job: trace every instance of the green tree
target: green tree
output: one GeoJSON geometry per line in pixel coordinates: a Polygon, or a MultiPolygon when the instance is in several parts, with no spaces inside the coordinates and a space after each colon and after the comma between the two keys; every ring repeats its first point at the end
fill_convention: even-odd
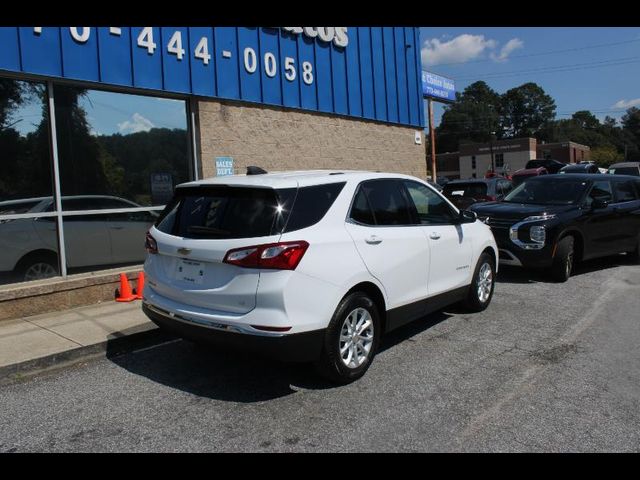
{"type": "Polygon", "coordinates": [[[500,97],[501,127],[504,136],[513,138],[520,137],[529,137],[537,135],[544,125],[554,120],[556,107],[553,98],[546,94],[542,88],[533,82],[529,82],[509,90],[500,97]]]}
{"type": "Polygon", "coordinates": [[[455,103],[446,107],[440,125],[436,130],[436,148],[438,153],[458,150],[460,142],[482,142],[490,140],[491,132],[499,130],[499,118],[500,95],[492,89],[483,81],[478,81],[468,86],[461,94],[457,94],[457,99],[455,103]]]}
{"type": "Polygon", "coordinates": [[[624,155],[618,151],[614,146],[599,146],[591,149],[591,160],[595,162],[599,167],[605,168],[614,163],[623,161],[624,155]]]}

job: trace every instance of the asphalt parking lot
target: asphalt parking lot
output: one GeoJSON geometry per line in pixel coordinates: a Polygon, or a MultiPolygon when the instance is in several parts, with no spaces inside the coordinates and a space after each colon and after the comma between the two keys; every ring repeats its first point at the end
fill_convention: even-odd
{"type": "Polygon", "coordinates": [[[386,451],[412,452],[453,451],[640,451],[640,267],[628,264],[623,256],[585,263],[566,284],[551,283],[542,274],[502,268],[490,308],[477,315],[451,308],[429,316],[388,336],[366,377],[350,385],[337,388],[318,379],[307,367],[214,352],[179,339],[120,356],[87,362],[66,369],[0,387],[0,452],[29,451],[198,451],[319,452],[386,451]]]}

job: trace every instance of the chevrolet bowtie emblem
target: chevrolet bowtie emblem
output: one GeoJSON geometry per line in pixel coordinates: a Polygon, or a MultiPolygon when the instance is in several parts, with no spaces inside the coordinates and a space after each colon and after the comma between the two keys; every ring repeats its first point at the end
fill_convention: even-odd
{"type": "Polygon", "coordinates": [[[179,254],[186,255],[190,254],[192,250],[188,248],[186,248],[180,247],[182,248],[178,248],[177,251],[179,254]]]}

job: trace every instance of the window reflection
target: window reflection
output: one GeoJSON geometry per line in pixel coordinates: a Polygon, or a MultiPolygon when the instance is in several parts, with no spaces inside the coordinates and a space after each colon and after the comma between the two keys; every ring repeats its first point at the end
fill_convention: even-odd
{"type": "MultiPolygon", "coordinates": [[[[52,195],[51,158],[49,144],[47,99],[45,84],[0,78],[0,202],[12,200],[52,195]]],[[[4,207],[0,207],[1,216],[4,207]]]]}
{"type": "Polygon", "coordinates": [[[170,197],[175,185],[189,180],[188,146],[186,104],[182,101],[92,90],[57,85],[54,89],[62,195],[66,196],[79,195],[111,195],[132,201],[139,205],[164,205],[170,197]]]}

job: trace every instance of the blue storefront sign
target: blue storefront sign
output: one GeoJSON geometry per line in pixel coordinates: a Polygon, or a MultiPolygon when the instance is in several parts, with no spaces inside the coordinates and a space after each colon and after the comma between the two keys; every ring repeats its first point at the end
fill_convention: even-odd
{"type": "Polygon", "coordinates": [[[234,175],[234,163],[232,157],[216,157],[215,161],[216,163],[216,176],[234,175]]]}
{"type": "Polygon", "coordinates": [[[411,27],[0,27],[0,70],[57,78],[61,78],[179,94],[239,100],[364,118],[418,127],[424,127],[419,36],[419,28],[411,27]]]}
{"type": "Polygon", "coordinates": [[[424,71],[422,73],[422,92],[424,97],[431,98],[442,101],[456,101],[455,90],[455,85],[453,80],[439,75],[424,71]]]}

